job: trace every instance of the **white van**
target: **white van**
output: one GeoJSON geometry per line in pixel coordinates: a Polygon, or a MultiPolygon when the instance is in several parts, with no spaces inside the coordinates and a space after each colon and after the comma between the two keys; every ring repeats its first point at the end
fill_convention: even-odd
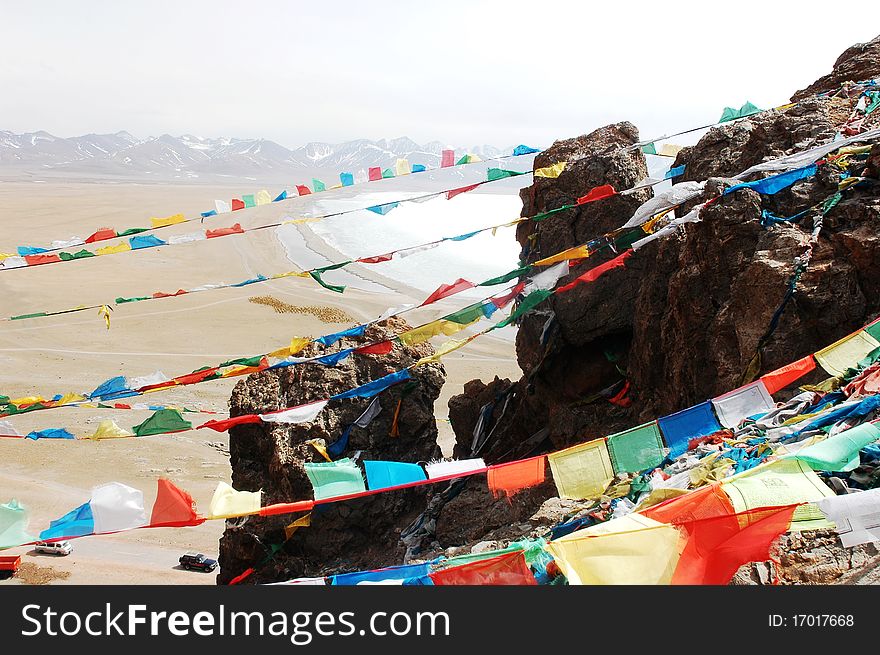
{"type": "Polygon", "coordinates": [[[73,549],[72,545],[69,541],[63,540],[62,541],[46,542],[39,542],[35,544],[34,549],[36,552],[63,556],[70,555],[73,549]]]}

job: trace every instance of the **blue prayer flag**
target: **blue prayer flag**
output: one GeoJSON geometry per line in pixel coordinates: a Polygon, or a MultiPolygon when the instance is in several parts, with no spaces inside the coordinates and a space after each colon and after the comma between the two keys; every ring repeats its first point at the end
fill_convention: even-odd
{"type": "Polygon", "coordinates": [[[354,177],[352,173],[348,172],[341,172],[340,175],[340,180],[343,186],[350,186],[354,184],[354,177]]]}
{"type": "Polygon", "coordinates": [[[385,215],[398,206],[399,202],[392,202],[390,203],[368,207],[368,210],[381,215],[385,215]]]}
{"type": "Polygon", "coordinates": [[[75,436],[63,428],[50,428],[39,431],[33,431],[27,434],[25,438],[34,440],[41,439],[75,439],[75,436]]]}
{"type": "Polygon", "coordinates": [[[217,215],[217,211],[215,210],[211,210],[206,212],[201,212],[201,217],[205,218],[217,215]]]}
{"type": "Polygon", "coordinates": [[[670,179],[674,177],[678,177],[684,173],[686,166],[681,164],[680,166],[669,169],[664,176],[664,179],[670,179]]]}
{"type": "Polygon", "coordinates": [[[730,187],[725,190],[723,195],[727,195],[737,190],[745,188],[749,188],[759,193],[767,195],[772,195],[782,190],[791,186],[796,182],[802,179],[810,177],[816,174],[817,170],[817,164],[811,164],[811,165],[755,181],[738,184],[730,187]]]}
{"type": "Polygon", "coordinates": [[[351,390],[334,395],[330,399],[340,399],[360,397],[371,397],[400,382],[410,379],[411,375],[409,369],[404,369],[377,379],[351,390]]]}
{"type": "Polygon", "coordinates": [[[401,485],[427,479],[424,469],[417,464],[388,461],[376,461],[364,460],[364,464],[367,480],[368,489],[372,490],[401,485]]]}
{"type": "Polygon", "coordinates": [[[67,537],[74,537],[92,534],[94,531],[94,521],[90,503],[87,502],[64,515],[60,518],[50,522],[50,527],[40,533],[40,540],[56,539],[67,537]]]}
{"type": "Polygon", "coordinates": [[[534,153],[540,152],[540,149],[533,148],[522,144],[515,147],[512,154],[515,156],[519,156],[534,153]]]}
{"type": "Polygon", "coordinates": [[[154,247],[167,244],[166,242],[152,235],[145,235],[143,236],[134,236],[129,238],[129,243],[132,250],[154,247]]]}
{"type": "Polygon", "coordinates": [[[670,457],[675,457],[687,451],[688,440],[711,434],[722,429],[714,413],[711,401],[705,402],[657,420],[667,446],[671,449],[670,457]]]}
{"type": "Polygon", "coordinates": [[[273,200],[273,202],[277,202],[288,199],[287,198],[287,192],[288,191],[284,190],[273,200]]]}
{"type": "Polygon", "coordinates": [[[430,562],[397,566],[377,570],[357,572],[335,575],[330,577],[331,585],[355,585],[365,582],[402,581],[411,578],[420,578],[428,575],[430,571],[430,562]]]}
{"type": "Polygon", "coordinates": [[[345,337],[354,336],[362,336],[367,328],[366,323],[344,331],[343,331],[328,335],[325,335],[315,339],[315,342],[320,343],[326,346],[330,346],[345,337]]]}

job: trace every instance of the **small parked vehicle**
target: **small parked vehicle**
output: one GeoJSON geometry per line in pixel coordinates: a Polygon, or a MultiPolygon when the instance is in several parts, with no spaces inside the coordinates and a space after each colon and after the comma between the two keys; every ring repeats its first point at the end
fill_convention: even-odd
{"type": "Polygon", "coordinates": [[[36,552],[55,555],[64,556],[71,554],[73,547],[69,541],[64,540],[48,542],[44,541],[35,544],[34,549],[36,552]]]}
{"type": "Polygon", "coordinates": [[[189,552],[183,555],[179,558],[179,562],[182,567],[187,570],[200,570],[204,572],[210,572],[217,568],[218,564],[216,560],[208,558],[203,553],[189,552]]]}

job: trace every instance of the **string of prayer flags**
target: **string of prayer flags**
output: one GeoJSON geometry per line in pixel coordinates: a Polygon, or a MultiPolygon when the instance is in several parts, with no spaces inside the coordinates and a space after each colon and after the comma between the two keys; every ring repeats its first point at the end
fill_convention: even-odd
{"type": "Polygon", "coordinates": [[[653,421],[612,435],[607,437],[607,446],[614,473],[635,473],[656,468],[665,459],[665,451],[663,441],[657,421],[653,421]]]}
{"type": "Polygon", "coordinates": [[[373,490],[398,486],[427,479],[424,469],[417,464],[397,462],[363,460],[368,488],[373,490]]]}
{"type": "Polygon", "coordinates": [[[708,435],[722,429],[716,418],[711,401],[705,402],[658,419],[658,423],[667,445],[670,449],[670,457],[676,457],[687,451],[689,440],[702,436],[708,435]]]}
{"type": "Polygon", "coordinates": [[[603,493],[614,476],[613,469],[605,439],[597,439],[549,454],[548,459],[554,480],[560,497],[578,500],[596,498],[603,493]]]}
{"type": "Polygon", "coordinates": [[[535,177],[554,178],[558,178],[565,169],[567,162],[561,161],[550,166],[539,168],[534,170],[533,174],[535,177]]]}
{"type": "Polygon", "coordinates": [[[0,504],[0,550],[31,542],[35,540],[28,530],[29,517],[26,508],[13,498],[9,503],[0,504]]]}
{"type": "Polygon", "coordinates": [[[571,585],[630,584],[670,584],[678,564],[681,534],[674,526],[663,524],[638,514],[631,514],[579,530],[548,543],[547,548],[571,585]]]}
{"type": "Polygon", "coordinates": [[[725,107],[718,123],[723,123],[759,113],[764,110],[762,110],[748,101],[738,109],[730,107],[725,107]]]}
{"type": "Polygon", "coordinates": [[[447,568],[432,572],[429,576],[434,585],[527,585],[532,586],[538,585],[526,562],[522,550],[487,559],[458,566],[447,568]]]}
{"type": "Polygon", "coordinates": [[[521,490],[542,484],[545,480],[546,456],[542,455],[524,460],[502,464],[489,466],[487,474],[487,481],[494,498],[499,498],[503,495],[509,498],[521,490]]]}
{"type": "MultiPolygon", "coordinates": [[[[851,548],[855,546],[880,540],[880,523],[878,519],[877,508],[880,503],[880,489],[875,488],[859,493],[847,494],[825,498],[818,502],[818,506],[828,520],[832,521],[844,547],[851,548]]],[[[2,546],[2,531],[0,531],[0,546],[2,546]]]]}
{"type": "Polygon", "coordinates": [[[815,369],[816,363],[813,355],[807,355],[801,359],[761,376],[760,380],[764,383],[766,389],[769,394],[773,394],[789,386],[815,369]]]}
{"type": "Polygon", "coordinates": [[[457,475],[464,475],[485,470],[486,466],[482,458],[474,458],[470,459],[432,462],[425,464],[425,470],[429,479],[443,478],[448,476],[457,475]]]}
{"type": "Polygon", "coordinates": [[[868,422],[843,431],[828,438],[800,449],[795,456],[799,460],[805,462],[815,471],[842,472],[852,471],[860,465],[859,451],[866,446],[875,442],[880,438],[880,429],[875,424],[868,422]]]}
{"type": "Polygon", "coordinates": [[[238,491],[225,482],[220,481],[210,501],[208,519],[234,518],[260,512],[262,494],[261,490],[254,492],[238,491]]]}
{"type": "Polygon", "coordinates": [[[192,429],[192,423],[184,419],[178,410],[174,409],[163,409],[157,411],[143,422],[133,427],[132,429],[135,435],[140,437],[158,434],[163,434],[192,429]]]}
{"type": "Polygon", "coordinates": [[[729,428],[735,428],[744,419],[754,415],[765,414],[776,406],[773,399],[761,380],[754,382],[722,395],[712,400],[715,412],[722,426],[729,428]]]}
{"type": "Polygon", "coordinates": [[[331,462],[308,463],[304,464],[305,471],[313,487],[315,501],[366,491],[363,476],[360,469],[354,461],[348,458],[345,458],[331,462]]]}
{"type": "Polygon", "coordinates": [[[870,353],[880,346],[880,342],[864,330],[846,337],[818,351],[814,355],[816,361],[831,375],[836,377],[844,374],[847,369],[853,368],[870,353]]]}

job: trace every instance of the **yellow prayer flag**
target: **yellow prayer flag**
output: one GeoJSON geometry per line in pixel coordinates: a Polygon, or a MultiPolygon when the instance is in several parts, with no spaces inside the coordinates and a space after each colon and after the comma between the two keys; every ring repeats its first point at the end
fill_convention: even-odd
{"type": "Polygon", "coordinates": [[[23,397],[10,400],[9,403],[17,407],[24,405],[28,405],[46,401],[42,396],[31,396],[29,397],[23,397]]]}
{"type": "Polygon", "coordinates": [[[86,400],[86,397],[80,394],[73,392],[68,392],[61,397],[57,402],[56,405],[65,405],[70,403],[74,403],[86,400]]]}
{"type": "Polygon", "coordinates": [[[294,521],[285,527],[285,536],[286,540],[289,540],[299,527],[310,527],[311,512],[294,521]]]}
{"type": "Polygon", "coordinates": [[[315,438],[304,441],[305,443],[312,446],[326,461],[330,462],[333,460],[329,455],[326,450],[326,443],[324,439],[320,438],[315,438]]]}
{"type": "Polygon", "coordinates": [[[304,218],[290,219],[282,222],[282,224],[301,224],[314,222],[322,220],[322,217],[302,217],[304,218]]]}
{"type": "Polygon", "coordinates": [[[98,316],[104,319],[106,327],[109,331],[110,328],[110,316],[112,309],[107,305],[101,305],[98,311],[98,316]]]}
{"type": "Polygon", "coordinates": [[[285,358],[289,356],[295,356],[305,348],[309,344],[313,341],[311,338],[303,337],[293,337],[289,346],[276,350],[268,354],[269,356],[274,357],[285,358]]]}
{"type": "Polygon", "coordinates": [[[407,159],[397,159],[395,167],[395,175],[397,176],[406,175],[410,174],[411,170],[410,165],[407,159]]]}
{"type": "Polygon", "coordinates": [[[590,499],[600,496],[613,478],[614,474],[605,439],[598,439],[547,455],[560,497],[575,499],[590,499]]]}
{"type": "Polygon", "coordinates": [[[567,162],[561,161],[547,167],[536,169],[534,172],[534,177],[557,178],[562,173],[566,166],[567,162]]]}
{"type": "Polygon", "coordinates": [[[880,343],[864,330],[844,338],[825,348],[815,353],[815,359],[830,375],[839,376],[843,374],[847,368],[853,368],[874,349],[880,347],[880,343]]]}
{"type": "Polygon", "coordinates": [[[677,156],[677,155],[682,148],[682,146],[675,144],[671,144],[667,143],[657,150],[656,154],[660,156],[673,157],[677,156]]]}
{"type": "Polygon", "coordinates": [[[95,440],[129,437],[134,435],[132,433],[127,431],[119,426],[112,420],[103,420],[99,424],[95,433],[88,438],[95,440]]]}
{"type": "Polygon", "coordinates": [[[862,146],[846,146],[838,150],[838,154],[843,155],[853,155],[866,154],[870,152],[873,147],[872,145],[866,145],[862,146]]]}
{"type": "Polygon", "coordinates": [[[450,336],[464,329],[476,321],[466,324],[462,324],[443,319],[439,319],[423,326],[418,327],[403,333],[398,336],[399,341],[404,345],[410,346],[421,343],[441,334],[450,336]]]}
{"type": "Polygon", "coordinates": [[[781,111],[786,110],[795,106],[798,103],[787,103],[789,104],[785,104],[775,107],[774,110],[781,111]]]}
{"type": "Polygon", "coordinates": [[[588,245],[581,245],[566,250],[546,258],[534,262],[534,266],[546,266],[560,262],[575,259],[585,258],[590,256],[590,250],[588,245]]]}
{"type": "Polygon", "coordinates": [[[185,221],[185,217],[183,213],[179,213],[174,215],[162,218],[151,218],[152,229],[159,228],[180,223],[185,221]]]}
{"type": "Polygon", "coordinates": [[[106,246],[102,248],[97,249],[95,252],[96,255],[105,255],[118,253],[127,251],[131,250],[131,246],[129,242],[126,241],[113,246],[106,246]]]}
{"type": "Polygon", "coordinates": [[[0,262],[3,262],[6,258],[18,256],[14,253],[0,253],[0,262]]]}
{"type": "Polygon", "coordinates": [[[631,514],[583,529],[550,542],[547,547],[571,585],[596,584],[670,584],[678,562],[682,545],[682,535],[675,527],[661,523],[637,514],[631,514]]]}
{"type": "Polygon", "coordinates": [[[255,196],[255,204],[259,206],[260,205],[269,204],[272,202],[272,198],[267,190],[260,190],[255,196]]]}
{"type": "Polygon", "coordinates": [[[425,364],[439,362],[440,358],[464,346],[474,339],[479,335],[472,335],[471,337],[461,340],[452,339],[445,342],[437,349],[436,349],[434,354],[422,358],[416,362],[415,366],[419,366],[425,364]]]}
{"type": "Polygon", "coordinates": [[[210,503],[208,519],[231,518],[258,513],[261,506],[261,491],[254,492],[238,491],[225,482],[219,482],[210,503]]]}

